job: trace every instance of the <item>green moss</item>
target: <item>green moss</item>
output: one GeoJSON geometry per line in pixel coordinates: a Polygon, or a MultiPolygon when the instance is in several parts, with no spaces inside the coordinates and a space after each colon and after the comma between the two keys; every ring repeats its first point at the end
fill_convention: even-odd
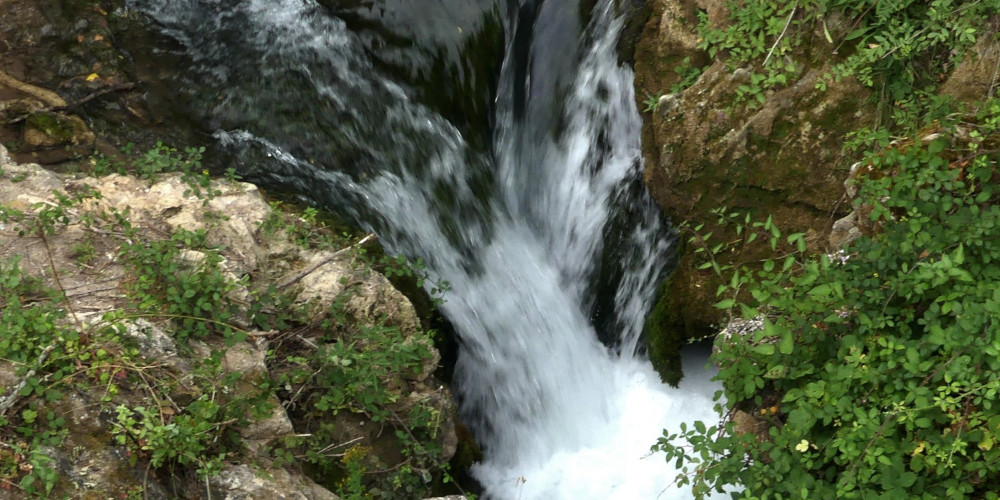
{"type": "Polygon", "coordinates": [[[456,433],[459,440],[456,451],[450,461],[451,470],[458,475],[466,474],[468,470],[473,464],[482,460],[483,454],[470,430],[462,423],[456,421],[456,433]]]}
{"type": "Polygon", "coordinates": [[[680,353],[680,349],[685,342],[684,329],[673,309],[669,294],[673,278],[667,280],[660,286],[656,303],[644,325],[644,333],[647,343],[648,354],[654,368],[659,374],[662,381],[676,387],[683,376],[680,353]]]}
{"type": "Polygon", "coordinates": [[[42,132],[47,136],[55,139],[60,142],[66,142],[72,140],[77,132],[77,128],[73,122],[62,118],[59,114],[48,112],[38,112],[30,115],[26,120],[26,125],[30,128],[38,130],[42,132]]]}

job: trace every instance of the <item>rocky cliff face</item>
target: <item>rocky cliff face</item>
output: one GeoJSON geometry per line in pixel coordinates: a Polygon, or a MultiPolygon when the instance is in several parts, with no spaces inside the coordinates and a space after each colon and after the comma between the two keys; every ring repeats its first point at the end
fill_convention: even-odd
{"type": "MultiPolygon", "coordinates": [[[[834,82],[824,78],[838,57],[837,48],[829,40],[842,40],[851,29],[851,20],[835,14],[828,15],[795,51],[778,56],[797,69],[787,84],[765,92],[747,94],[754,87],[752,67],[732,67],[722,51],[713,58],[697,47],[701,41],[697,30],[699,14],[718,27],[731,22],[727,2],[720,0],[651,0],[652,12],[638,45],[635,62],[637,94],[646,109],[643,134],[647,186],[674,223],[705,224],[702,233],[713,232],[717,241],[735,240],[737,235],[717,224],[716,208],[751,213],[762,220],[770,215],[784,234],[804,232],[811,251],[830,251],[828,236],[834,224],[852,209],[843,185],[856,158],[842,149],[850,131],[877,123],[877,115],[870,91],[851,78],[834,82]]],[[[681,247],[677,269],[664,287],[661,300],[647,328],[654,356],[673,356],[672,348],[686,338],[712,334],[714,325],[725,324],[720,310],[713,308],[718,280],[710,270],[698,271],[692,246],[681,247]]],[[[984,36],[941,87],[943,93],[969,102],[982,97],[995,79],[996,45],[992,37],[984,36]]],[[[763,243],[739,247],[718,257],[721,264],[755,263],[771,251],[763,243]]],[[[844,219],[836,231],[851,231],[844,219]]]]}
{"type": "MultiPolygon", "coordinates": [[[[806,232],[813,250],[824,249],[825,234],[841,213],[849,207],[843,204],[843,184],[851,161],[841,150],[847,132],[872,119],[865,88],[849,80],[829,85],[825,91],[817,89],[818,78],[829,70],[821,38],[814,41],[815,49],[791,56],[802,69],[797,80],[778,91],[767,92],[762,102],[744,103],[736,101],[739,87],[750,82],[750,72],[742,68],[731,69],[723,58],[712,60],[698,47],[697,12],[705,12],[713,24],[729,21],[725,2],[706,0],[654,0],[653,14],[646,26],[636,60],[636,84],[640,94],[653,97],[644,121],[643,144],[646,162],[646,182],[655,199],[675,222],[691,221],[724,238],[725,229],[715,226],[716,218],[711,211],[723,207],[737,211],[748,211],[765,218],[770,215],[784,232],[806,232]],[[677,89],[684,76],[674,70],[682,65],[702,69],[701,74],[684,89],[677,89]]],[[[717,281],[711,271],[697,271],[691,248],[682,246],[676,271],[665,286],[650,333],[655,355],[665,355],[685,338],[707,335],[722,319],[719,310],[714,308],[717,281]]],[[[741,248],[738,253],[720,256],[724,264],[758,261],[768,249],[762,245],[741,248]]]]}

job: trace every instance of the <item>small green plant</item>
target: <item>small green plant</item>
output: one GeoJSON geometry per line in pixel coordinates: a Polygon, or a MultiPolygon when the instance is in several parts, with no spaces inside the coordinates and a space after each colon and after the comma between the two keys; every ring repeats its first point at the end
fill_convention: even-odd
{"type": "Polygon", "coordinates": [[[671,86],[670,92],[676,94],[692,86],[700,77],[705,68],[693,66],[689,57],[685,57],[680,64],[675,67],[674,71],[681,80],[671,86]]]}
{"type": "Polygon", "coordinates": [[[73,246],[70,250],[70,256],[76,260],[80,265],[88,265],[93,262],[96,257],[96,249],[92,239],[87,239],[73,246]]]}
{"type": "Polygon", "coordinates": [[[223,335],[230,345],[245,339],[246,333],[232,326],[231,321],[238,313],[238,304],[233,301],[232,295],[241,285],[223,272],[220,266],[223,260],[220,250],[206,246],[206,234],[204,230],[195,231],[178,230],[167,241],[136,241],[122,245],[122,255],[131,265],[130,277],[125,287],[140,313],[170,318],[175,326],[175,335],[180,340],[217,334],[223,335]],[[190,252],[191,248],[198,248],[201,252],[190,252]]]}
{"type": "Polygon", "coordinates": [[[238,182],[243,178],[237,172],[235,168],[230,167],[225,170],[223,177],[230,182],[238,182]]]}
{"type": "Polygon", "coordinates": [[[294,242],[301,247],[307,249],[316,249],[339,250],[350,245],[352,240],[356,239],[357,235],[351,232],[336,230],[344,224],[329,213],[321,211],[314,207],[301,207],[273,200],[270,204],[272,209],[260,226],[260,231],[271,238],[283,232],[294,242]]]}
{"type": "Polygon", "coordinates": [[[778,255],[755,268],[720,267],[711,255],[743,242],[709,243],[710,235],[692,237],[706,256],[704,267],[725,275],[717,306],[760,326],[754,332],[717,340],[720,350],[715,356],[724,390],[718,394],[721,423],[713,426],[700,422],[663,437],[655,447],[683,471],[676,481],[691,486],[697,498],[738,484],[741,498],[998,498],[994,485],[1000,483],[1000,408],[994,403],[1000,391],[1000,338],[1000,293],[995,285],[1000,279],[1000,193],[996,188],[1000,173],[1000,101],[990,100],[977,115],[954,120],[925,124],[931,132],[869,152],[856,209],[865,214],[871,233],[836,255],[807,255],[802,235],[785,236],[771,221],[753,222],[746,216],[721,215],[742,229],[745,239],[764,237],[778,255]],[[730,416],[737,413],[757,424],[740,428],[730,416]]]}
{"type": "Polygon", "coordinates": [[[747,67],[751,73],[751,81],[739,87],[736,101],[754,107],[762,101],[764,91],[789,84],[801,74],[804,66],[792,63],[790,56],[805,49],[815,31],[822,31],[828,45],[811,47],[815,59],[833,59],[832,70],[817,82],[817,88],[825,88],[829,82],[846,78],[856,78],[864,85],[879,91],[882,99],[891,104],[904,101],[914,92],[934,86],[976,40],[983,24],[991,14],[1000,11],[997,1],[963,0],[900,1],[863,0],[786,0],[778,1],[750,0],[730,3],[730,22],[723,28],[717,28],[704,13],[700,14],[699,33],[702,39],[700,46],[712,57],[723,54],[729,56],[731,67],[747,67]],[[839,40],[831,36],[825,19],[833,13],[850,18],[852,30],[839,40]]]}
{"type": "Polygon", "coordinates": [[[25,275],[16,258],[0,262],[0,359],[16,364],[19,382],[0,398],[0,443],[21,443],[16,445],[0,444],[0,488],[9,489],[16,487],[30,495],[41,497],[48,496],[58,479],[52,460],[43,450],[48,447],[58,447],[66,437],[65,420],[50,409],[47,405],[62,400],[65,386],[87,383],[87,376],[96,370],[98,363],[90,359],[89,352],[105,340],[101,337],[88,338],[66,325],[66,312],[57,306],[63,302],[62,294],[45,286],[39,279],[25,275]],[[12,415],[7,413],[13,408],[21,408],[12,415]]]}
{"type": "Polygon", "coordinates": [[[425,471],[446,469],[447,464],[441,459],[442,451],[434,443],[440,430],[443,417],[430,400],[410,396],[409,382],[425,370],[433,333],[404,334],[398,328],[373,326],[347,328],[352,322],[343,307],[352,292],[348,290],[331,308],[329,317],[322,325],[325,332],[323,345],[319,349],[297,350],[294,344],[285,344],[274,353],[278,373],[277,386],[286,388],[290,406],[309,412],[339,413],[346,412],[364,415],[394,434],[406,462],[399,464],[383,464],[367,452],[367,446],[334,446],[339,429],[323,423],[310,430],[311,438],[305,442],[290,443],[296,456],[340,479],[333,485],[344,498],[371,498],[371,492],[380,492],[374,498],[416,497],[429,494],[433,478],[425,471]],[[392,470],[391,474],[382,473],[367,479],[365,470],[392,470]],[[376,477],[383,479],[373,484],[376,477]]]}
{"type": "Polygon", "coordinates": [[[649,94],[647,92],[647,98],[643,101],[644,107],[643,112],[650,113],[654,113],[659,109],[659,104],[660,96],[649,94]]]}
{"type": "Polygon", "coordinates": [[[196,378],[204,392],[185,405],[179,413],[159,407],[117,405],[112,433],[117,443],[133,450],[130,457],[134,464],[141,457],[147,459],[152,467],[194,467],[201,477],[212,476],[220,471],[226,458],[236,456],[242,450],[238,429],[248,423],[252,417],[264,415],[270,408],[262,394],[237,394],[231,389],[242,374],[234,373],[227,375],[218,373],[217,366],[210,363],[205,366],[216,366],[216,370],[201,374],[196,378]]]}

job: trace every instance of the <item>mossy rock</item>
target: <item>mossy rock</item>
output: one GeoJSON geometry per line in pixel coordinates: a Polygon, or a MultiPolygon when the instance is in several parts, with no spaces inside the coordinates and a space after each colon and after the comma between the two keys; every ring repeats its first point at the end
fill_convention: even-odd
{"type": "Polygon", "coordinates": [[[677,314],[670,299],[671,280],[667,280],[660,288],[658,292],[658,299],[644,326],[644,333],[647,343],[648,355],[654,368],[659,374],[662,381],[676,387],[682,378],[682,367],[679,349],[685,340],[680,333],[683,329],[679,323],[677,314]]]}
{"type": "Polygon", "coordinates": [[[29,115],[25,122],[23,137],[25,144],[33,148],[48,147],[54,147],[64,145],[80,145],[91,144],[95,141],[95,137],[81,118],[54,112],[40,111],[29,115]]]}
{"type": "MultiPolygon", "coordinates": [[[[701,234],[713,232],[712,244],[739,240],[733,229],[717,225],[716,209],[752,214],[755,221],[771,217],[783,234],[806,233],[810,251],[825,251],[825,237],[834,221],[850,209],[843,201],[844,182],[854,158],[842,150],[848,133],[873,121],[875,112],[867,106],[871,92],[850,79],[819,85],[832,66],[823,35],[805,34],[809,38],[793,56],[798,69],[786,86],[767,91],[762,101],[737,102],[738,91],[751,77],[754,68],[733,68],[721,56],[709,61],[707,54],[696,49],[698,34],[691,20],[696,3],[686,0],[673,5],[654,1],[653,17],[646,27],[635,64],[638,90],[664,93],[678,80],[674,66],[685,57],[704,71],[691,87],[660,99],[658,108],[644,115],[643,146],[646,165],[645,181],[654,199],[673,221],[702,225],[701,234]]],[[[714,307],[720,277],[711,271],[697,269],[704,260],[696,259],[691,248],[678,251],[678,264],[647,323],[646,332],[650,356],[666,382],[679,379],[679,349],[690,340],[711,334],[714,328],[727,322],[723,311],[714,307]]],[[[720,265],[754,265],[773,253],[764,239],[715,256],[720,265]]]]}

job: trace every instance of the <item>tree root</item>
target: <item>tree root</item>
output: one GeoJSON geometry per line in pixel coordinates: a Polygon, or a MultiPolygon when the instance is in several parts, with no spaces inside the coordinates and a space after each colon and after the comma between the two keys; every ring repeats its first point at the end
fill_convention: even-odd
{"type": "Polygon", "coordinates": [[[16,79],[5,73],[0,70],[0,84],[28,94],[41,100],[49,106],[54,107],[67,106],[67,102],[57,94],[55,92],[26,83],[16,79]]]}

